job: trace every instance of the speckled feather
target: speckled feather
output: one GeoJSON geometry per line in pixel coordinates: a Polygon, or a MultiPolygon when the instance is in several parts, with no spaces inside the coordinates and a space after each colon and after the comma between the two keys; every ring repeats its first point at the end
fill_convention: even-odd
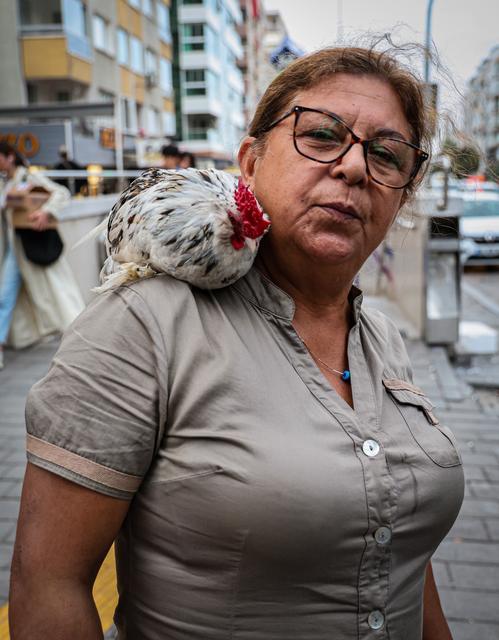
{"type": "Polygon", "coordinates": [[[260,237],[237,250],[230,243],[235,230],[229,216],[239,217],[234,195],[238,184],[237,179],[223,171],[190,169],[175,171],[154,168],[143,172],[121,195],[108,216],[106,242],[108,257],[101,272],[102,290],[147,275],[163,272],[202,288],[211,289],[227,286],[244,275],[252,265],[260,237]]]}

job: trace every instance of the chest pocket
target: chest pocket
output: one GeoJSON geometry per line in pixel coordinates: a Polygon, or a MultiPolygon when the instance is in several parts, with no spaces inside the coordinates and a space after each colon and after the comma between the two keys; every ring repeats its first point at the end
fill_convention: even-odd
{"type": "Polygon", "coordinates": [[[402,416],[415,441],[428,457],[436,464],[442,467],[448,467],[460,465],[461,461],[452,432],[446,427],[440,424],[433,412],[433,405],[422,390],[406,381],[393,378],[383,378],[383,385],[402,416]]]}

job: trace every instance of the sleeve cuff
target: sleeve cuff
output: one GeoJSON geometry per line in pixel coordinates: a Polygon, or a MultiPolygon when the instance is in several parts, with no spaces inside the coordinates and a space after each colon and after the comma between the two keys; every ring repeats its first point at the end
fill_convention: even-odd
{"type": "Polygon", "coordinates": [[[58,446],[28,434],[26,447],[29,462],[46,469],[84,486],[113,496],[128,499],[132,498],[142,482],[142,477],[124,473],[104,466],[58,446]]]}

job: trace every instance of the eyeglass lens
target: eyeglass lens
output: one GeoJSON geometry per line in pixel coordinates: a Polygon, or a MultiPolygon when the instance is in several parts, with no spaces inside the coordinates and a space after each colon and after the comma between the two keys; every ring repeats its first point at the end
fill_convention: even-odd
{"type": "MultiPolygon", "coordinates": [[[[299,153],[311,159],[324,163],[331,162],[337,159],[348,149],[352,142],[351,133],[343,123],[335,118],[318,112],[302,111],[298,115],[295,125],[295,144],[299,153]]],[[[383,137],[378,137],[369,141],[367,153],[367,162],[369,172],[374,179],[387,186],[398,188],[402,187],[409,183],[414,173],[418,160],[418,151],[405,142],[383,137]]]]}

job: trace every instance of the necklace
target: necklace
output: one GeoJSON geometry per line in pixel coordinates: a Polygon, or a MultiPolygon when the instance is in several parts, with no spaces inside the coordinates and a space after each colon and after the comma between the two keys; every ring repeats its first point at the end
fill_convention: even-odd
{"type": "Polygon", "coordinates": [[[315,360],[323,365],[327,369],[332,372],[340,376],[343,381],[350,383],[351,379],[351,373],[349,369],[346,369],[342,371],[337,370],[332,367],[325,362],[314,353],[307,343],[299,333],[295,330],[299,338],[314,359],[315,360]]]}

